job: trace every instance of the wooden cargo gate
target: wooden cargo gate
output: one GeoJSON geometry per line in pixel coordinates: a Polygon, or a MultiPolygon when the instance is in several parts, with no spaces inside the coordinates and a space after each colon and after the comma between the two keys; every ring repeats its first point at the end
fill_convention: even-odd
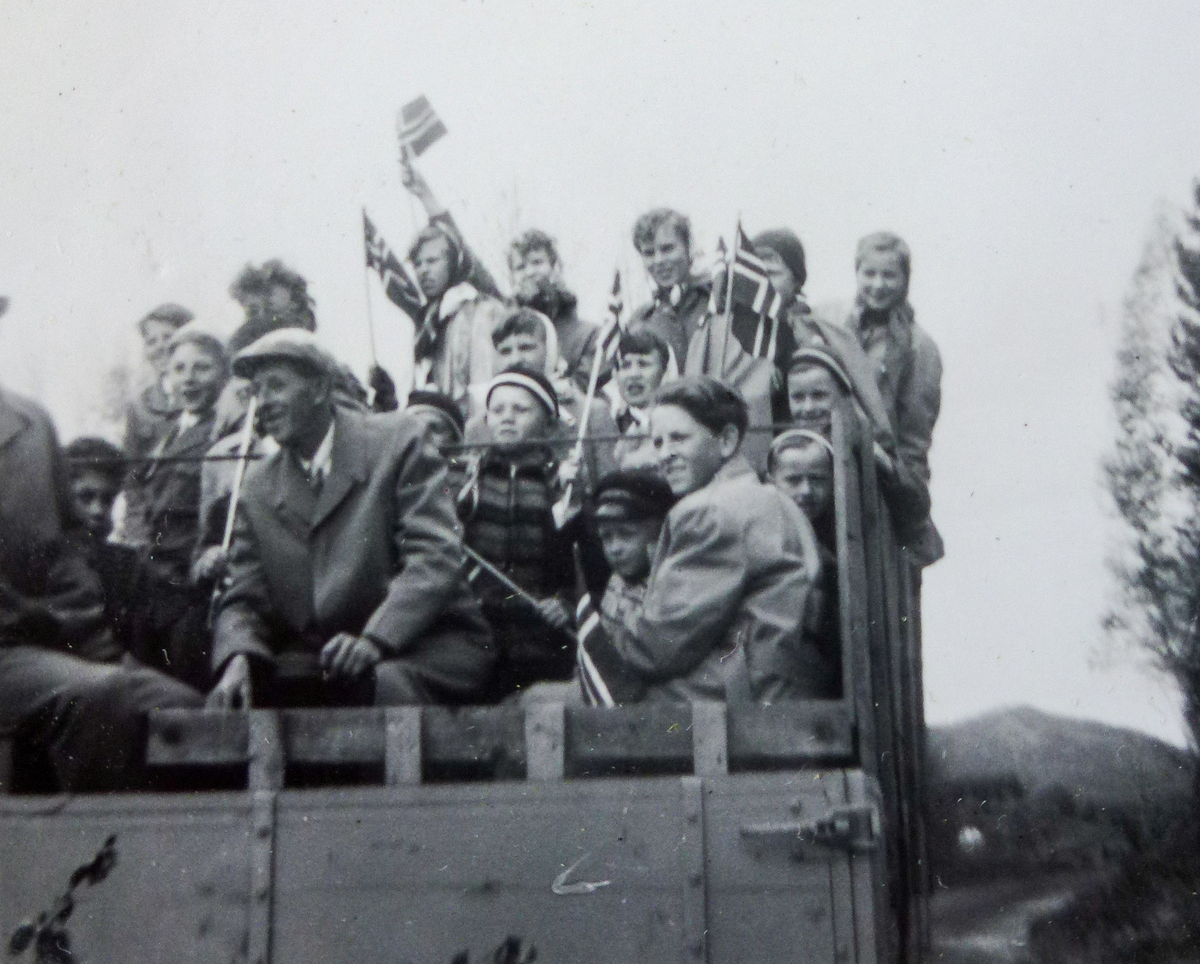
{"type": "MultiPolygon", "coordinates": [[[[225,789],[106,797],[0,797],[0,934],[51,903],[70,873],[114,833],[119,862],[107,881],[82,891],[69,929],[81,961],[444,964],[466,948],[475,962],[510,933],[537,947],[540,962],[916,962],[927,944],[922,784],[924,743],[917,588],[896,549],[869,450],[845,401],[834,422],[835,486],[843,651],[843,699],[759,705],[650,705],[605,709],[544,704],[521,708],[288,710],[241,713],[162,712],[151,718],[147,759],[170,780],[225,789]]],[[[0,790],[10,786],[9,756],[0,745],[0,790]]]]}

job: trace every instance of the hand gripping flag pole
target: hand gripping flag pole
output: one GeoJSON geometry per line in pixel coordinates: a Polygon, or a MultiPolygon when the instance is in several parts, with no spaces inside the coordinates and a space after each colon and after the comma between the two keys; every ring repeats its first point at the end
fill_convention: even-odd
{"type": "MultiPolygon", "coordinates": [[[[498,581],[501,585],[515,596],[529,605],[534,611],[540,615],[539,600],[523,589],[502,571],[464,542],[462,548],[469,561],[498,581]]],[[[569,631],[565,631],[570,638],[575,639],[575,635],[569,631]]],[[[468,582],[472,581],[472,577],[469,573],[468,582]]]]}

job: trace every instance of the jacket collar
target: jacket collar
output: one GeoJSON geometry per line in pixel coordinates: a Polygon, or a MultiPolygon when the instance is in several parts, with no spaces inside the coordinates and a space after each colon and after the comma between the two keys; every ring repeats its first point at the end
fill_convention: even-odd
{"type": "Polygon", "coordinates": [[[274,504],[277,512],[284,518],[290,516],[307,531],[317,528],[338,508],[355,486],[367,481],[369,473],[368,449],[363,415],[338,407],[334,413],[334,430],[331,467],[317,495],[294,456],[284,450],[275,455],[275,487],[274,504]]]}
{"type": "Polygon", "coordinates": [[[758,475],[743,454],[739,451],[732,456],[715,474],[710,481],[709,486],[741,479],[748,476],[757,481],[758,475]]]}

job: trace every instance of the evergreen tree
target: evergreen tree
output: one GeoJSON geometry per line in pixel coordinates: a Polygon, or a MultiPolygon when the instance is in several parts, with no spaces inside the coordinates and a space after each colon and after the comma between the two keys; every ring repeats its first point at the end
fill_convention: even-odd
{"type": "Polygon", "coordinates": [[[1144,254],[1124,306],[1116,376],[1110,392],[1118,422],[1116,446],[1104,465],[1109,490],[1124,525],[1124,539],[1112,562],[1123,591],[1105,621],[1110,634],[1144,645],[1179,684],[1184,700],[1185,719],[1194,745],[1200,745],[1200,186],[1197,182],[1192,207],[1179,219],[1161,218],[1144,254]]]}

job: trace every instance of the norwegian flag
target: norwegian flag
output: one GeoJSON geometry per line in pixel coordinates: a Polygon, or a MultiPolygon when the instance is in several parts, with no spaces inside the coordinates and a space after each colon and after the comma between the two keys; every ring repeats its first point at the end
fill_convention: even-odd
{"type": "Polygon", "coordinates": [[[403,144],[407,146],[414,156],[420,156],[435,142],[448,133],[447,128],[435,112],[426,97],[422,95],[402,107],[397,122],[398,134],[403,144]]]}
{"type": "Polygon", "coordinates": [[[768,276],[765,266],[739,224],[736,233],[732,268],[731,305],[731,332],[750,356],[774,361],[777,356],[790,357],[794,339],[789,325],[780,321],[784,302],[768,276]]]}
{"type": "Polygon", "coordinates": [[[366,266],[379,274],[388,298],[418,324],[422,322],[427,301],[420,287],[412,266],[409,262],[400,260],[390,248],[364,210],[363,214],[366,266]]]}
{"type": "Polygon", "coordinates": [[[782,308],[782,299],[771,282],[764,264],[739,225],[737,234],[733,272],[733,303],[749,308],[756,314],[764,314],[773,321],[777,318],[782,308]]]}
{"type": "Polygon", "coordinates": [[[589,593],[584,593],[577,604],[576,621],[578,627],[577,666],[584,696],[589,705],[609,707],[638,701],[645,695],[645,684],[625,663],[612,644],[589,593]]]}

